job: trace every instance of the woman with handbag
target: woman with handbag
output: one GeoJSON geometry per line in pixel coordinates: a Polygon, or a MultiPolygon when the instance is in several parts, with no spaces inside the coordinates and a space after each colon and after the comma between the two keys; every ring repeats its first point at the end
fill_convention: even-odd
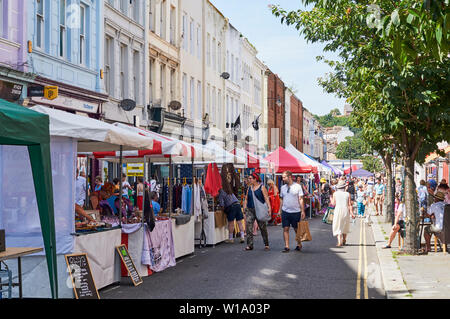
{"type": "Polygon", "coordinates": [[[267,190],[263,184],[262,186],[261,180],[258,174],[254,173],[248,177],[249,186],[247,192],[244,202],[244,207],[247,225],[246,224],[247,234],[247,246],[244,250],[253,250],[253,233],[252,230],[255,219],[257,222],[264,241],[266,251],[270,250],[269,245],[267,227],[267,221],[271,218],[270,214],[271,208],[267,190]]]}
{"type": "Polygon", "coordinates": [[[349,193],[345,191],[346,185],[345,181],[341,180],[337,185],[337,191],[333,195],[331,200],[331,204],[335,207],[334,212],[334,216],[332,226],[333,232],[333,236],[337,236],[338,240],[337,247],[343,247],[346,243],[346,239],[347,235],[350,231],[350,217],[355,218],[352,210],[353,206],[349,193]]]}

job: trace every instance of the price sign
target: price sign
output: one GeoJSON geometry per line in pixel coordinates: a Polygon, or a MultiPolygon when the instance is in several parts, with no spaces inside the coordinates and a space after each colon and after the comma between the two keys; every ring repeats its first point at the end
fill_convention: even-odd
{"type": "Polygon", "coordinates": [[[136,286],[142,283],[143,281],[139,274],[131,257],[129,254],[127,249],[125,245],[119,245],[121,246],[116,246],[116,248],[132,280],[134,285],[136,286]]]}
{"type": "Polygon", "coordinates": [[[100,299],[91,271],[88,259],[87,254],[83,253],[73,254],[65,255],[65,259],[68,267],[68,272],[70,273],[70,277],[68,279],[68,285],[70,285],[69,280],[70,280],[73,287],[76,299],[100,299]]]}
{"type": "Polygon", "coordinates": [[[127,166],[127,176],[136,176],[136,177],[140,176],[144,176],[144,164],[142,163],[128,163],[127,166]]]}

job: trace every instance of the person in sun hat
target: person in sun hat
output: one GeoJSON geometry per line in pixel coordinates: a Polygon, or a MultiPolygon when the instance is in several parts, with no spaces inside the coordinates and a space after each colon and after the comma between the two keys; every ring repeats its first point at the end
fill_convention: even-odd
{"type": "Polygon", "coordinates": [[[337,185],[337,191],[332,194],[331,204],[335,207],[334,211],[334,215],[332,227],[333,231],[333,236],[336,236],[338,240],[337,247],[343,247],[346,243],[346,239],[347,235],[350,231],[350,217],[355,218],[353,211],[352,202],[350,197],[350,193],[345,191],[346,185],[345,181],[341,180],[337,185]]]}
{"type": "Polygon", "coordinates": [[[321,181],[322,185],[321,192],[321,206],[323,209],[321,210],[325,211],[328,207],[330,200],[331,191],[331,187],[325,178],[322,178],[321,181]]]}
{"type": "Polygon", "coordinates": [[[426,243],[426,250],[427,252],[431,251],[431,245],[430,243],[432,234],[439,235],[443,228],[443,221],[445,205],[444,199],[445,201],[445,192],[438,191],[435,195],[431,195],[435,201],[429,208],[427,212],[425,213],[425,217],[431,217],[433,220],[433,224],[424,228],[424,236],[426,243]]]}

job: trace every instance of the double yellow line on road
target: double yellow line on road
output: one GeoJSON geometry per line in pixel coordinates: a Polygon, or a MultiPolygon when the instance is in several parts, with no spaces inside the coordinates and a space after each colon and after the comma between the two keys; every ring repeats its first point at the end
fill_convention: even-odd
{"type": "Polygon", "coordinates": [[[361,299],[361,282],[362,268],[363,258],[364,260],[364,275],[363,279],[364,293],[364,299],[368,299],[367,273],[368,269],[367,268],[367,259],[366,236],[366,231],[365,226],[362,219],[360,219],[360,235],[359,252],[358,271],[357,276],[356,299],[361,299]]]}

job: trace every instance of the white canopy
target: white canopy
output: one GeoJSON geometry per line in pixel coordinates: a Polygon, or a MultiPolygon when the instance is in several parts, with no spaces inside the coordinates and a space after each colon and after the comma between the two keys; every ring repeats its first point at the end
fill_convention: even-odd
{"type": "Polygon", "coordinates": [[[212,151],[215,156],[215,163],[219,164],[220,163],[246,164],[245,163],[245,157],[242,157],[238,155],[235,155],[227,151],[213,141],[209,141],[204,147],[207,149],[212,151]]]}
{"type": "Polygon", "coordinates": [[[327,172],[331,172],[332,170],[319,162],[312,159],[307,156],[298,150],[291,144],[290,144],[284,149],[294,156],[303,162],[310,165],[317,167],[318,171],[327,172]]]}
{"type": "Polygon", "coordinates": [[[230,152],[233,154],[237,154],[237,156],[241,157],[247,160],[247,167],[252,168],[256,167],[254,166],[259,166],[259,168],[269,168],[270,166],[270,162],[266,160],[261,156],[254,154],[251,153],[243,149],[238,148],[240,149],[234,149],[230,152]]]}
{"type": "Polygon", "coordinates": [[[55,136],[70,137],[78,140],[78,152],[84,152],[105,151],[118,150],[121,145],[124,150],[131,149],[152,149],[154,145],[153,139],[107,123],[102,121],[79,115],[38,105],[30,108],[33,110],[48,115],[50,120],[50,135],[55,136]]]}

